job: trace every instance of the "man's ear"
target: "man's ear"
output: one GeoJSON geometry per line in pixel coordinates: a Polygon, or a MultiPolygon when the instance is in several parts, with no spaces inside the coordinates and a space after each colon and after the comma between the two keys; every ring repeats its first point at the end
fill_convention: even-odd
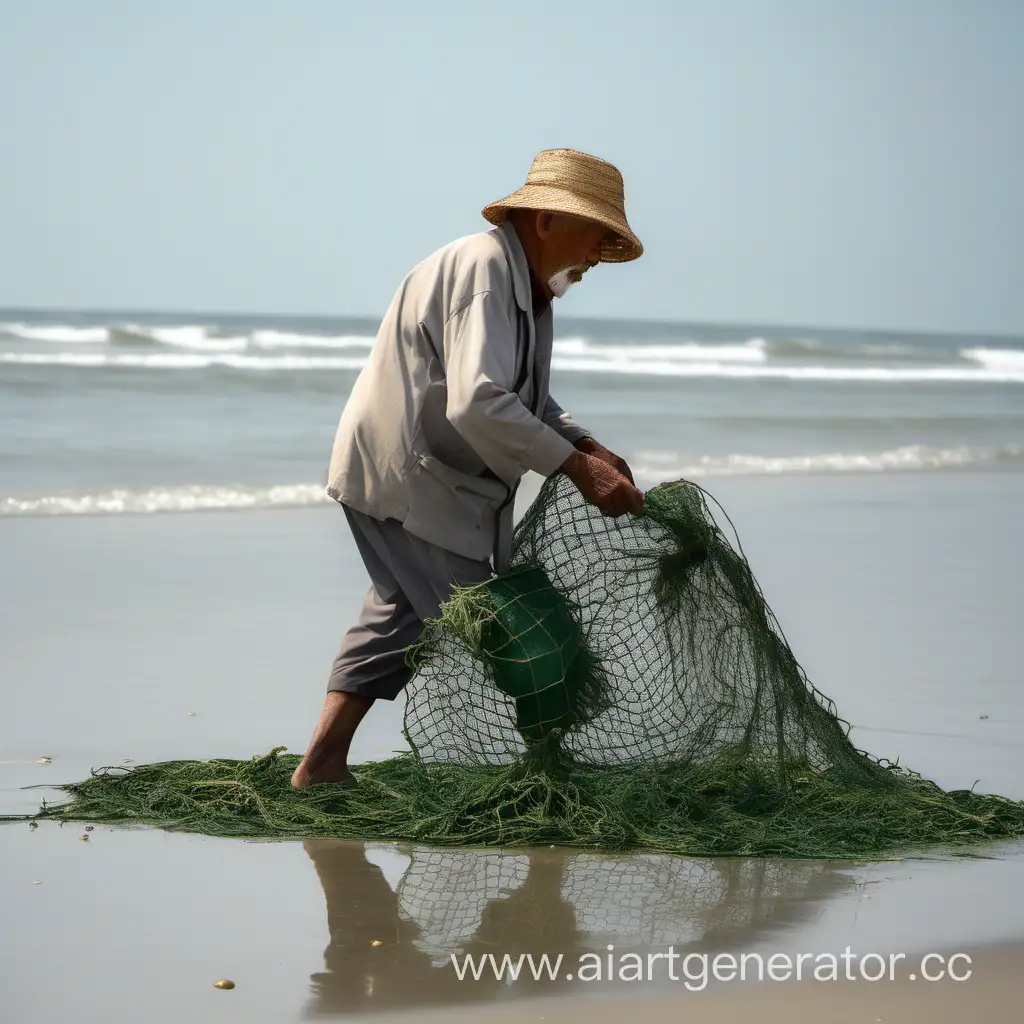
{"type": "Polygon", "coordinates": [[[540,239],[545,240],[550,236],[554,214],[549,211],[539,211],[536,213],[535,226],[536,234],[540,239]]]}

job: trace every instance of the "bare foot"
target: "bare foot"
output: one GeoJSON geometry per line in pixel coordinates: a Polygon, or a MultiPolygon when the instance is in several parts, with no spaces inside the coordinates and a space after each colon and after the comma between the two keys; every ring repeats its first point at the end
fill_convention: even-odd
{"type": "Polygon", "coordinates": [[[307,766],[308,756],[297,767],[291,778],[292,787],[300,789],[320,784],[331,783],[347,786],[354,786],[358,784],[358,780],[345,765],[335,766],[332,771],[331,766],[325,765],[314,771],[307,766]]]}
{"type": "Polygon", "coordinates": [[[349,786],[357,784],[357,778],[348,770],[347,759],[352,735],[375,700],[353,693],[338,691],[329,691],[316,728],[304,757],[291,778],[293,788],[307,788],[313,785],[331,783],[349,786]]]}

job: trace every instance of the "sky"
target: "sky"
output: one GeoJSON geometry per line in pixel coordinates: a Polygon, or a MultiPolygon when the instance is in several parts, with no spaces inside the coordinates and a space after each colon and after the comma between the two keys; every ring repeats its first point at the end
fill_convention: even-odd
{"type": "Polygon", "coordinates": [[[0,0],[0,306],[380,316],[409,268],[453,238],[488,228],[479,208],[521,186],[536,152],[565,145],[611,160],[625,176],[627,216],[646,249],[638,262],[600,267],[561,301],[558,311],[583,316],[1024,334],[1024,3],[1019,0],[637,0],[578,4],[313,0],[0,0]]]}

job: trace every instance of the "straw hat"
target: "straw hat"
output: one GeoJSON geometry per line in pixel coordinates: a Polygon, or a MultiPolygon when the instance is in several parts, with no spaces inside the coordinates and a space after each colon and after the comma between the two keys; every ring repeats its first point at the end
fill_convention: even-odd
{"type": "Polygon", "coordinates": [[[525,185],[505,198],[483,208],[482,214],[491,224],[499,225],[505,221],[509,208],[522,208],[571,214],[602,223],[615,233],[615,239],[602,245],[601,258],[602,262],[626,262],[637,258],[643,253],[643,246],[627,223],[624,207],[624,188],[621,173],[612,164],[591,155],[569,149],[544,150],[535,157],[525,185]]]}

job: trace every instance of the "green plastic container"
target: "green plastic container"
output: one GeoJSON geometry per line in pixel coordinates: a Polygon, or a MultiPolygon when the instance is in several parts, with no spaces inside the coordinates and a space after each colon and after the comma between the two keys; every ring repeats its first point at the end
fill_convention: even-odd
{"type": "Polygon", "coordinates": [[[551,583],[543,569],[535,566],[509,572],[486,583],[494,608],[483,624],[482,645],[489,658],[496,685],[516,702],[516,728],[528,741],[540,741],[556,729],[565,730],[574,720],[575,700],[582,675],[582,640],[579,627],[565,599],[551,583]]]}

